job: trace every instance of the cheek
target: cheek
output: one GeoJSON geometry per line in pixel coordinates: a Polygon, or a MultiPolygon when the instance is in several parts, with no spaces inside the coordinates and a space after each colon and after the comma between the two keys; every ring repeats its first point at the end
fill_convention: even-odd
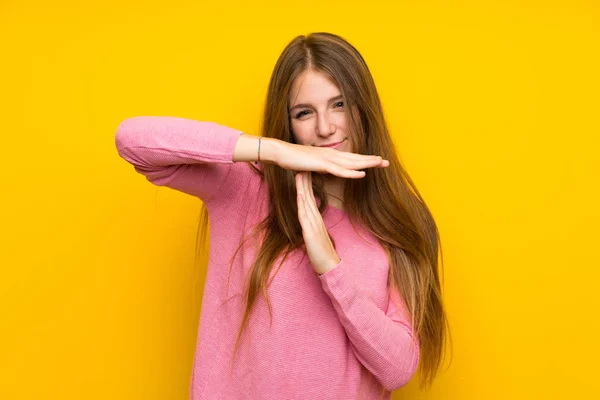
{"type": "Polygon", "coordinates": [[[335,115],[334,122],[338,129],[342,129],[342,130],[346,131],[347,126],[346,117],[345,113],[341,112],[340,112],[335,115]]]}
{"type": "Polygon", "coordinates": [[[311,140],[310,125],[304,121],[292,121],[291,125],[292,131],[297,144],[308,144],[311,140]]]}

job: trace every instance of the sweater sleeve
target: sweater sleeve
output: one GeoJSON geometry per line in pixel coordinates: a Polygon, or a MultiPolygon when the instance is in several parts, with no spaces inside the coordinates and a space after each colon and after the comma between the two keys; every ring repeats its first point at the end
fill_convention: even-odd
{"type": "Polygon", "coordinates": [[[343,258],[336,267],[319,276],[323,288],[330,298],[351,343],[352,349],[359,360],[379,381],[387,390],[393,391],[407,384],[415,373],[418,365],[420,348],[418,340],[413,334],[409,316],[397,290],[389,291],[388,303],[385,311],[379,308],[360,285],[347,260],[343,258]]]}
{"type": "Polygon", "coordinates": [[[132,165],[136,171],[144,175],[148,181],[159,186],[166,186],[195,196],[205,201],[215,195],[224,181],[233,162],[233,154],[237,140],[243,132],[212,122],[206,122],[176,117],[160,116],[140,116],[126,119],[118,126],[115,137],[115,142],[118,154],[132,165]]]}

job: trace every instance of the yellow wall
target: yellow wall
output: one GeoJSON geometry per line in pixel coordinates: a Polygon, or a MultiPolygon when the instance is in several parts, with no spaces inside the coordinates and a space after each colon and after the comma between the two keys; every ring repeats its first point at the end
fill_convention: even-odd
{"type": "Polygon", "coordinates": [[[446,262],[446,300],[454,340],[453,359],[428,392],[419,392],[415,380],[394,394],[394,399],[600,399],[598,378],[599,343],[598,180],[599,173],[600,11],[593,1],[491,2],[454,3],[358,1],[332,2],[210,2],[116,2],[93,6],[72,2],[4,2],[0,5],[2,192],[0,200],[2,278],[0,282],[0,399],[187,399],[204,274],[192,299],[194,248],[200,201],[176,191],[153,186],[117,156],[113,133],[124,118],[140,115],[171,115],[219,122],[256,134],[268,79],[279,52],[297,34],[323,30],[338,33],[356,45],[370,65],[404,163],[429,204],[441,230],[446,262]]]}

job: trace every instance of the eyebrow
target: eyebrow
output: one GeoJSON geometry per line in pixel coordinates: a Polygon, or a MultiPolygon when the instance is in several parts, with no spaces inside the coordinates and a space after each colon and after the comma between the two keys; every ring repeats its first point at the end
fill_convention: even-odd
{"type": "MultiPolygon", "coordinates": [[[[312,106],[309,104],[301,103],[303,104],[297,104],[291,108],[290,107],[290,111],[291,111],[297,108],[310,107],[312,106]]],[[[341,94],[339,95],[338,95],[329,99],[328,102],[329,103],[343,98],[343,95],[341,94]]]]}

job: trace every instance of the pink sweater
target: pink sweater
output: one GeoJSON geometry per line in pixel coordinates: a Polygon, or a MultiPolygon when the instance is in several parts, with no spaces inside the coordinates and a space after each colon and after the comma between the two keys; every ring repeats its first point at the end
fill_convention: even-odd
{"type": "Polygon", "coordinates": [[[373,235],[359,226],[357,231],[368,243],[361,238],[353,228],[346,212],[329,205],[323,215],[325,225],[334,239],[341,262],[333,269],[320,276],[314,271],[306,254],[301,249],[291,253],[268,288],[273,314],[272,325],[263,296],[258,298],[246,332],[242,338],[234,366],[230,368],[233,349],[243,313],[242,280],[257,253],[251,240],[239,251],[233,265],[228,294],[226,290],[229,261],[242,238],[242,234],[267,216],[269,199],[267,186],[246,162],[232,162],[236,140],[242,132],[219,124],[175,117],[143,116],[126,119],[118,127],[115,138],[118,154],[155,185],[166,186],[197,197],[205,203],[211,220],[210,239],[211,246],[190,388],[191,399],[307,400],[390,399],[392,391],[405,385],[415,373],[419,359],[419,342],[413,334],[406,309],[397,292],[388,290],[387,282],[389,267],[387,257],[373,235]]]}

